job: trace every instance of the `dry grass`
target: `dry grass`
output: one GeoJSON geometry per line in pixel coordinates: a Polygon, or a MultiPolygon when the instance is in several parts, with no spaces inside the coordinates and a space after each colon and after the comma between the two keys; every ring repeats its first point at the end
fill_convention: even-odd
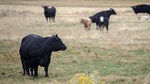
{"type": "MultiPolygon", "coordinates": [[[[58,1],[40,1],[42,0],[34,1],[25,1],[21,0],[17,2],[13,0],[6,4],[6,1],[0,1],[0,18],[0,80],[0,84],[8,84],[12,83],[17,84],[21,83],[25,84],[30,83],[35,84],[44,82],[48,84],[51,80],[56,79],[64,82],[70,79],[76,73],[82,73],[88,71],[97,70],[100,72],[101,78],[111,83],[124,83],[128,84],[130,83],[141,84],[139,83],[149,84],[150,73],[149,68],[150,55],[148,54],[150,51],[150,19],[141,21],[132,11],[129,6],[143,2],[135,2],[134,0],[130,1],[120,2],[123,0],[115,0],[108,1],[104,4],[101,3],[103,1],[100,1],[94,5],[95,2],[98,2],[95,0],[87,0],[87,3],[83,0],[80,2],[67,1],[68,4],[65,4],[66,1],[63,2],[58,1]],[[57,33],[68,46],[68,50],[64,52],[53,53],[52,60],[49,71],[50,78],[46,79],[42,76],[44,73],[42,69],[39,70],[40,76],[36,79],[29,77],[22,77],[22,72],[20,60],[19,56],[18,51],[22,37],[23,37],[31,33],[38,34],[44,36],[50,36],[57,33]],[[109,9],[109,7],[113,7],[117,11],[117,15],[110,18],[110,27],[108,35],[105,30],[101,32],[96,29],[95,24],[92,24],[92,27],[90,31],[85,31],[84,26],[80,22],[80,17],[87,17],[92,15],[100,11],[109,9]],[[56,5],[57,11],[56,23],[47,23],[44,17],[42,6],[45,2],[53,4],[51,5],[56,5]],[[69,3],[73,3],[71,6],[69,3]],[[88,7],[86,6],[91,3],[88,7]],[[101,5],[99,7],[99,2],[101,5]],[[111,3],[114,2],[114,4],[111,3]]],[[[145,1],[145,2],[150,3],[149,1],[145,1]]]]}

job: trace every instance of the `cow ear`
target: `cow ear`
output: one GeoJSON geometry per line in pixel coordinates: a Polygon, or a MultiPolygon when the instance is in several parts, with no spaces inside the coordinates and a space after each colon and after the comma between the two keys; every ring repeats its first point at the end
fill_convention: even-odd
{"type": "Polygon", "coordinates": [[[57,33],[56,36],[57,37],[58,37],[57,33]]]}
{"type": "Polygon", "coordinates": [[[110,10],[113,10],[111,7],[110,10]]]}
{"type": "Polygon", "coordinates": [[[42,6],[43,8],[45,7],[43,6],[42,6]]]}
{"type": "Polygon", "coordinates": [[[59,38],[57,34],[55,36],[56,41],[57,40],[59,39],[59,38]]]}

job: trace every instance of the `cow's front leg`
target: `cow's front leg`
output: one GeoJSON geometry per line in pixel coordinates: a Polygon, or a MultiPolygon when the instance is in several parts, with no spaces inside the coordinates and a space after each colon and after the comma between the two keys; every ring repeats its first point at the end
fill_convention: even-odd
{"type": "Polygon", "coordinates": [[[48,66],[46,66],[44,67],[45,73],[45,77],[49,77],[48,72],[48,66]]]}

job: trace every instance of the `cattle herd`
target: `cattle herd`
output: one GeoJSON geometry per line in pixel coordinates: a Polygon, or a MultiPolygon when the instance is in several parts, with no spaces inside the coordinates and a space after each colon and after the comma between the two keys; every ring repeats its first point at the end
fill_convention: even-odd
{"type": "MultiPolygon", "coordinates": [[[[92,16],[86,18],[82,18],[81,21],[82,24],[83,22],[85,29],[86,30],[90,30],[91,23],[96,23],[96,29],[99,30],[97,29],[103,30],[105,26],[108,34],[109,23],[109,19],[111,15],[116,15],[117,14],[113,8],[110,8],[110,10],[102,11],[97,13],[92,16]]],[[[133,6],[130,8],[132,8],[135,14],[141,13],[145,13],[149,14],[150,17],[150,5],[142,4],[140,5],[133,6]]]]}
{"type": "MultiPolygon", "coordinates": [[[[19,51],[22,65],[23,71],[23,75],[30,75],[36,77],[38,76],[38,67],[39,65],[43,67],[44,67],[45,72],[45,76],[48,77],[48,67],[50,63],[51,59],[51,53],[54,51],[66,50],[67,48],[65,44],[63,42],[58,36],[57,34],[49,37],[43,37],[38,35],[32,34],[26,36],[22,39],[20,49],[19,51]]],[[[117,14],[113,8],[111,8],[108,10],[99,12],[91,16],[86,18],[82,18],[80,22],[84,24],[85,30],[90,30],[91,23],[96,23],[96,29],[99,30],[97,29],[103,30],[105,26],[108,34],[108,32],[109,20],[111,15],[115,15],[117,14]]],[[[44,9],[44,13],[47,23],[49,19],[49,21],[54,21],[55,23],[56,9],[57,8],[53,7],[49,8],[48,6],[42,6],[44,9]]],[[[150,15],[150,5],[142,4],[140,5],[133,6],[130,8],[132,8],[135,13],[135,14],[142,13],[146,13],[150,15]]]]}

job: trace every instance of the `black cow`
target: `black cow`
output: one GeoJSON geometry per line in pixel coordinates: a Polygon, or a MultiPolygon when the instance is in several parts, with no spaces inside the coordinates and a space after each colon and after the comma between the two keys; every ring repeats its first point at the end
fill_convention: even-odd
{"type": "Polygon", "coordinates": [[[132,6],[132,8],[135,14],[142,13],[146,13],[150,15],[150,5],[142,4],[140,5],[132,6]]]}
{"type": "Polygon", "coordinates": [[[20,55],[23,69],[24,73],[23,74],[24,76],[26,71],[29,76],[30,74],[29,68],[30,70],[31,68],[31,73],[32,75],[34,69],[34,77],[38,76],[38,65],[42,66],[43,68],[44,66],[45,72],[45,76],[48,77],[48,69],[49,63],[50,65],[52,51],[66,50],[67,48],[66,46],[58,36],[59,35],[54,35],[51,37],[42,37],[38,35],[32,34],[25,36],[22,40],[19,52],[20,52],[20,55]]]}
{"type": "Polygon", "coordinates": [[[56,8],[54,7],[49,8],[49,6],[42,6],[44,9],[44,14],[47,21],[48,23],[48,18],[50,22],[51,20],[55,22],[56,10],[56,8]]]}
{"type": "Polygon", "coordinates": [[[108,34],[109,23],[109,21],[108,17],[103,17],[102,15],[99,19],[98,23],[99,22],[100,31],[101,30],[105,29],[104,28],[105,26],[108,34]]]}
{"type": "Polygon", "coordinates": [[[93,23],[96,23],[96,29],[98,29],[100,21],[100,17],[107,17],[109,21],[110,16],[112,15],[116,15],[116,13],[114,9],[110,8],[110,10],[108,10],[96,13],[95,15],[89,17],[93,23]]]}

